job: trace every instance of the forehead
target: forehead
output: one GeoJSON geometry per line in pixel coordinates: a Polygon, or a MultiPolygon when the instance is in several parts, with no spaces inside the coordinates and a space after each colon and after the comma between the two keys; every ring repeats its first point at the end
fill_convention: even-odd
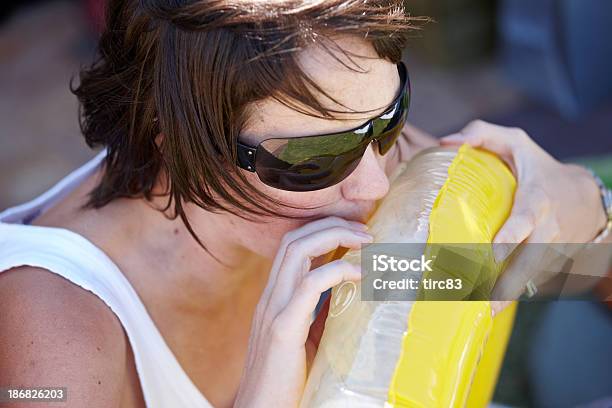
{"type": "MultiPolygon", "coordinates": [[[[246,142],[255,143],[270,137],[293,137],[336,132],[356,127],[369,118],[383,112],[391,103],[399,92],[400,80],[396,65],[379,57],[371,44],[358,38],[348,37],[340,37],[334,40],[343,50],[359,55],[350,57],[359,65],[357,72],[346,67],[318,45],[306,49],[299,54],[298,61],[304,72],[326,92],[341,103],[352,109],[359,111],[374,110],[368,113],[335,114],[345,120],[330,120],[313,117],[300,113],[271,98],[254,103],[250,107],[251,114],[247,125],[242,133],[242,137],[246,142]]],[[[319,102],[327,108],[344,111],[346,109],[313,90],[319,102]]],[[[337,58],[351,67],[355,66],[342,52],[331,50],[337,58]]]]}

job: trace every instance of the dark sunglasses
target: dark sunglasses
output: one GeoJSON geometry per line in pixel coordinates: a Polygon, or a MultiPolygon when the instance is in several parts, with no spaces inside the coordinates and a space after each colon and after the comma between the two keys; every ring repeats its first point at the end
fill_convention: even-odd
{"type": "Polygon", "coordinates": [[[237,163],[240,168],[256,173],[262,182],[275,188],[290,191],[314,191],[329,187],[340,182],[350,175],[358,165],[369,144],[373,141],[377,141],[380,154],[385,155],[394,144],[405,123],[410,101],[410,83],[406,66],[401,62],[397,65],[401,80],[401,91],[393,103],[380,115],[353,129],[337,133],[288,138],[270,138],[260,142],[255,148],[237,141],[237,163]]]}

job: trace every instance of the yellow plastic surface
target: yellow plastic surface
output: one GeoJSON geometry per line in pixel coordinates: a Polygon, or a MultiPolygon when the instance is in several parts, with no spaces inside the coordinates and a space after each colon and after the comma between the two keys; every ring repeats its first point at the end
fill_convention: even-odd
{"type": "Polygon", "coordinates": [[[493,319],[493,327],[486,342],[482,356],[478,364],[474,378],[470,390],[466,407],[485,407],[491,400],[503,360],[505,352],[512,330],[514,318],[516,313],[517,304],[515,302],[500,313],[493,319]]]}
{"type": "Polygon", "coordinates": [[[496,156],[486,151],[472,148],[467,144],[460,147],[455,158],[448,169],[448,177],[437,197],[430,218],[428,243],[491,243],[495,235],[509,214],[511,210],[516,182],[510,169],[496,156]]]}
{"type": "MultiPolygon", "coordinates": [[[[417,301],[409,314],[408,330],[402,341],[402,350],[388,391],[388,405],[395,407],[485,407],[491,397],[512,326],[515,309],[515,304],[492,320],[489,301],[417,301]]],[[[510,213],[516,182],[511,172],[502,161],[490,153],[464,145],[459,150],[448,171],[448,177],[437,197],[430,216],[428,244],[465,243],[481,243],[490,244],[494,236],[510,213]]],[[[499,266],[495,265],[490,245],[481,245],[482,250],[478,255],[478,262],[488,262],[491,273],[499,273],[499,266]]]]}

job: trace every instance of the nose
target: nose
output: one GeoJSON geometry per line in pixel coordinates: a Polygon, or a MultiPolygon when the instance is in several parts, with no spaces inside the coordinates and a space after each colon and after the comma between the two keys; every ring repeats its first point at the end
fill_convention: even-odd
{"type": "Polygon", "coordinates": [[[375,201],[385,196],[389,190],[389,180],[384,170],[384,162],[379,154],[375,153],[374,149],[378,150],[377,144],[371,143],[364,154],[358,166],[349,177],[345,179],[341,186],[342,194],[347,200],[370,200],[375,201]]]}

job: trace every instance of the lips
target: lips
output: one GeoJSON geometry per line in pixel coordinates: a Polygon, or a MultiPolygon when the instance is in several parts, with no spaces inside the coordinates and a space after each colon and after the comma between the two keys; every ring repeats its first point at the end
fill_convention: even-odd
{"type": "Polygon", "coordinates": [[[359,222],[365,224],[369,220],[376,210],[381,200],[375,201],[363,201],[359,202],[342,200],[344,201],[338,201],[335,207],[331,206],[327,207],[328,211],[317,213],[310,216],[308,220],[312,221],[331,216],[335,216],[350,221],[359,222]]]}
{"type": "Polygon", "coordinates": [[[366,224],[371,217],[375,211],[378,206],[378,202],[369,202],[366,208],[360,208],[359,212],[355,213],[345,216],[338,214],[338,216],[350,221],[354,221],[366,224]]]}

